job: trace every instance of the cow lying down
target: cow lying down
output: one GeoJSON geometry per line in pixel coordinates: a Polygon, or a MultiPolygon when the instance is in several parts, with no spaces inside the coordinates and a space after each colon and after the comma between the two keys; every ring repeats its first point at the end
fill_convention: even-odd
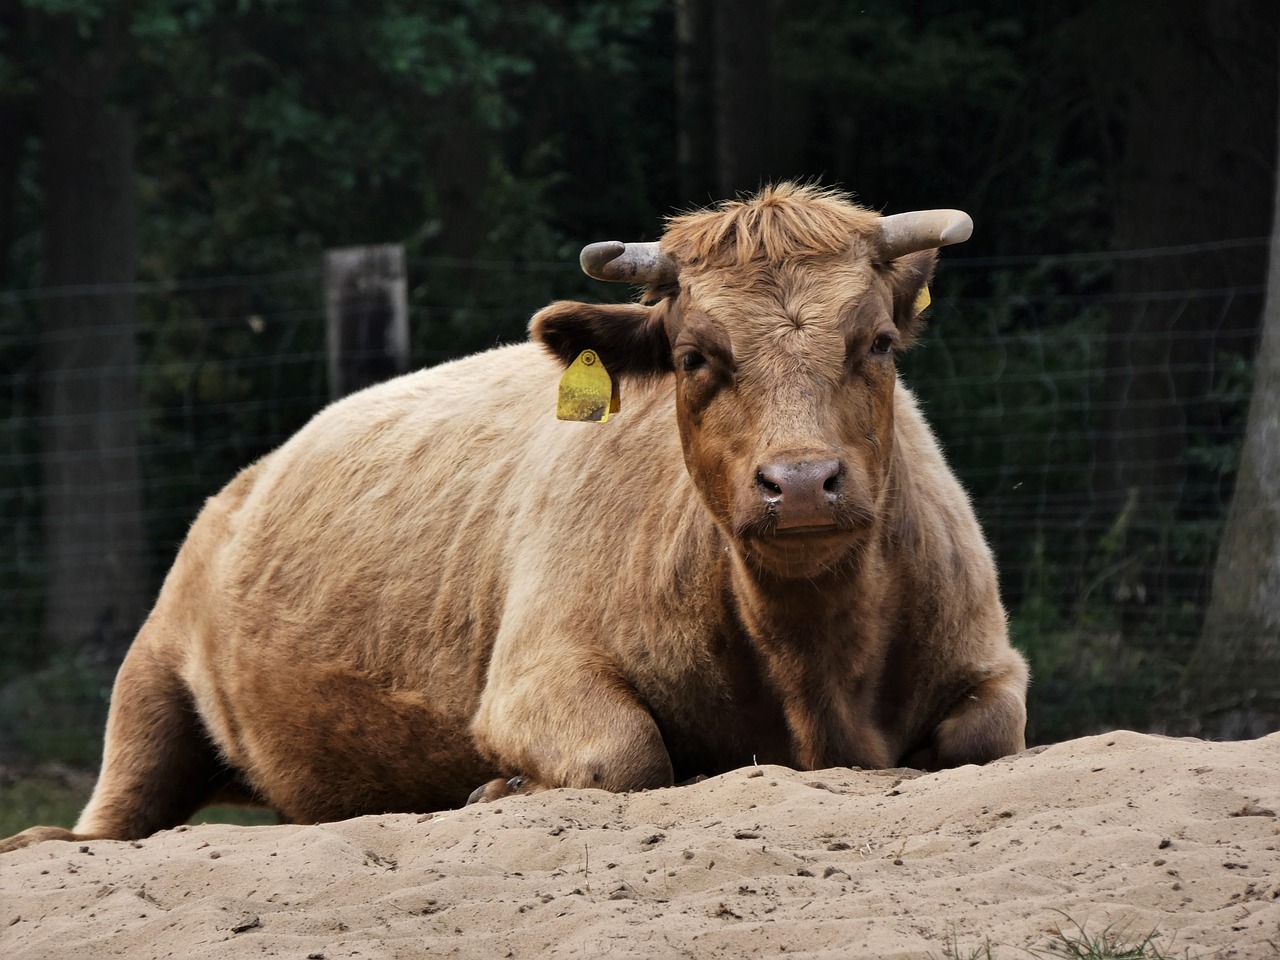
{"type": "Polygon", "coordinates": [[[591,276],[644,286],[641,302],[616,305],[555,302],[532,317],[530,341],[411,374],[335,402],[274,453],[243,470],[199,515],[115,681],[100,781],[74,830],[37,826],[0,843],[6,851],[43,839],[139,838],[180,823],[210,801],[264,804],[291,821],[312,822],[390,811],[426,811],[562,786],[632,792],[757,762],[805,767],[979,764],[1024,748],[1026,664],[1010,646],[990,550],[911,393],[896,381],[895,354],[911,345],[938,247],[968,238],[970,218],[953,210],[881,216],[819,187],[781,184],[748,199],[674,217],[657,244],[592,244],[582,255],[591,276]],[[602,423],[557,420],[558,383],[565,368],[589,349],[620,386],[621,411],[602,423]]]}

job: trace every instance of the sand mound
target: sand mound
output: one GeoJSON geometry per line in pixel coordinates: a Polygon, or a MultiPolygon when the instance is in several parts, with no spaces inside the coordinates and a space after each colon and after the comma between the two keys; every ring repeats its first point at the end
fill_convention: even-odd
{"type": "Polygon", "coordinates": [[[1136,940],[1155,929],[1165,952],[1205,957],[1271,957],[1280,946],[1280,733],[1252,743],[1209,743],[1120,732],[1061,744],[993,764],[926,775],[841,769],[804,773],[772,766],[746,769],[687,787],[623,796],[596,791],[556,791],[428,816],[381,816],[313,826],[180,828],[140,842],[44,843],[0,858],[0,954],[9,960],[76,957],[301,958],[801,956],[822,957],[943,957],[954,943],[964,958],[988,941],[997,959],[1047,947],[1055,930],[1126,931],[1136,940]]]}

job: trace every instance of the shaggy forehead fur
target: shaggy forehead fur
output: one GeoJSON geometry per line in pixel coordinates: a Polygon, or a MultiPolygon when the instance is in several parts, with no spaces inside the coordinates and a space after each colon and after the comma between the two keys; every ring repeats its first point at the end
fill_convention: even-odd
{"type": "Polygon", "coordinates": [[[681,285],[688,305],[718,321],[733,342],[734,353],[742,360],[779,351],[792,357],[831,358],[834,363],[842,356],[845,330],[857,321],[853,308],[864,299],[873,279],[869,268],[873,237],[878,229],[879,214],[854,204],[846,194],[812,185],[782,183],[766,188],[751,198],[724,202],[710,209],[673,216],[661,241],[663,249],[681,264],[681,285]]]}
{"type": "Polygon", "coordinates": [[[660,246],[684,267],[726,268],[755,266],[762,267],[777,266],[799,258],[830,256],[850,251],[856,255],[862,251],[852,249],[860,241],[867,242],[876,232],[880,214],[853,203],[847,194],[814,185],[782,183],[767,187],[753,197],[725,202],[711,208],[670,217],[660,246]]]}

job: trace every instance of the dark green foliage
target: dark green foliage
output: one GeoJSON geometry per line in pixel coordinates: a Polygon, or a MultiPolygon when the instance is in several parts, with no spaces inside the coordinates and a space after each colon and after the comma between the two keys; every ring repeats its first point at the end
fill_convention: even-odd
{"type": "Polygon", "coordinates": [[[72,827],[92,791],[92,777],[84,773],[69,773],[62,769],[45,769],[36,774],[20,773],[6,769],[0,772],[0,831],[8,837],[35,824],[72,827]]]}
{"type": "MultiPolygon", "coordinates": [[[[93,789],[93,776],[55,763],[42,765],[32,770],[0,769],[0,833],[9,836],[36,824],[72,828],[93,789]]],[[[191,823],[227,823],[239,825],[267,825],[279,823],[279,818],[272,812],[258,808],[211,806],[203,809],[191,818],[191,823]]]]}
{"type": "Polygon", "coordinates": [[[40,658],[35,636],[42,609],[43,585],[43,561],[39,518],[38,413],[35,392],[35,355],[31,316],[17,304],[0,305],[0,382],[5,386],[0,398],[0,555],[0,589],[8,601],[0,604],[0,677],[37,665],[40,658]]]}
{"type": "Polygon", "coordinates": [[[93,661],[87,656],[59,656],[38,670],[24,673],[21,681],[0,686],[0,755],[46,760],[84,769],[95,767],[101,755],[101,741],[115,666],[93,661]]]}

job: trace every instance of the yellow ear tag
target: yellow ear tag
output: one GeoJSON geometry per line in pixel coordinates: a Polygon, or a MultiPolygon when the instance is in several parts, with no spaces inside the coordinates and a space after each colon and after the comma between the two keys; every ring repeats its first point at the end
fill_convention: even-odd
{"type": "Polygon", "coordinates": [[[931,297],[927,285],[920,290],[914,304],[914,311],[917,316],[921,314],[931,303],[931,297]]]}
{"type": "Polygon", "coordinates": [[[557,419],[570,421],[607,422],[610,413],[620,410],[616,389],[611,378],[597,354],[591,350],[585,350],[575,359],[562,376],[559,384],[557,419]]]}

